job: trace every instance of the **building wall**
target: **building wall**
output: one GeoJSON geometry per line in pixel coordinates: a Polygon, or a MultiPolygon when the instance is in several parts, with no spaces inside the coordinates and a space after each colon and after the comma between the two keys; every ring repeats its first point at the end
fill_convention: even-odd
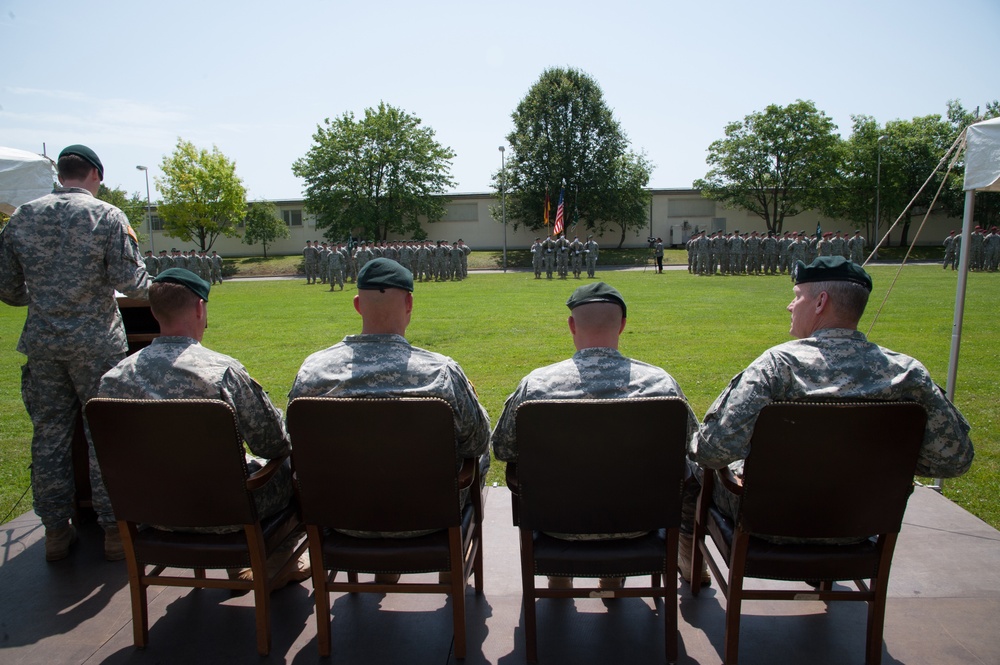
{"type": "MultiPolygon", "coordinates": [[[[763,219],[745,211],[729,209],[716,202],[702,197],[697,189],[653,189],[648,226],[626,233],[623,248],[645,248],[647,237],[661,237],[666,245],[679,245],[697,230],[714,230],[767,233],[763,219]]],[[[456,241],[461,238],[474,250],[501,249],[504,245],[505,228],[500,221],[499,204],[491,193],[449,194],[448,210],[444,219],[435,223],[421,222],[430,240],[456,241]],[[497,218],[493,218],[492,208],[497,209],[497,218]]],[[[290,236],[268,246],[268,255],[300,254],[307,240],[325,240],[321,231],[316,229],[314,216],[306,213],[303,199],[273,201],[290,226],[290,236]]],[[[827,218],[815,211],[807,211],[785,220],[784,230],[814,233],[818,225],[825,231],[854,232],[850,224],[827,218]]],[[[952,229],[961,230],[961,220],[935,211],[929,217],[918,238],[919,245],[939,245],[952,229]]],[[[262,246],[242,244],[241,238],[220,237],[212,248],[225,256],[263,256],[262,246]]],[[[527,249],[536,237],[544,235],[545,229],[534,231],[508,223],[506,229],[506,246],[510,249],[527,249]]],[[[171,248],[190,249],[195,245],[165,236],[162,231],[154,230],[151,235],[155,251],[171,248]]],[[[607,234],[594,236],[602,248],[617,248],[621,235],[620,230],[611,229],[607,234]]],[[[914,214],[908,238],[912,242],[923,217],[914,214]]],[[[577,234],[583,240],[589,235],[586,228],[566,228],[567,238],[577,234]]],[[[901,224],[890,235],[891,244],[899,244],[901,224]]],[[[408,238],[390,236],[389,240],[403,240],[408,238]]],[[[149,232],[143,222],[143,232],[149,232]]]]}

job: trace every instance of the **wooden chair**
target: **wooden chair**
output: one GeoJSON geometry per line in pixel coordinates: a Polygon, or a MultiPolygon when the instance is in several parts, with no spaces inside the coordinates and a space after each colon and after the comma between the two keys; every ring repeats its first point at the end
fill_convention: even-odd
{"type": "Polygon", "coordinates": [[[677,661],[677,556],[682,484],[684,479],[688,407],[680,398],[639,398],[618,400],[543,400],[521,403],[516,413],[517,463],[508,463],[507,471],[514,502],[514,525],[519,527],[527,661],[537,662],[536,598],[599,598],[650,597],[663,600],[667,661],[677,661]],[[595,587],[563,589],[537,588],[535,575],[593,578],[651,575],[650,585],[608,590],[595,587]],[[646,531],[646,536],[630,539],[571,541],[546,535],[550,533],[573,534],[619,533],[646,531]]]}
{"type": "Polygon", "coordinates": [[[337,591],[387,593],[445,593],[452,601],[455,657],[466,657],[465,592],[468,575],[474,572],[476,594],[482,594],[483,585],[481,480],[478,459],[466,460],[461,475],[457,470],[453,411],[446,401],[434,398],[370,399],[323,398],[297,398],[288,405],[287,423],[292,440],[297,484],[308,536],[314,583],[319,655],[329,656],[331,644],[329,593],[337,591]],[[358,573],[399,574],[449,572],[451,580],[428,583],[358,583],[358,573]],[[341,534],[334,529],[379,532],[436,530],[428,535],[411,538],[359,538],[341,534]],[[460,505],[460,490],[470,488],[464,510],[460,505]],[[335,581],[339,571],[346,572],[347,581],[335,581]]]}
{"type": "Polygon", "coordinates": [[[226,403],[218,400],[136,400],[95,398],[87,402],[86,412],[96,452],[125,548],[132,602],[134,644],[144,648],[148,641],[147,587],[153,585],[252,590],[254,594],[258,653],[268,655],[271,645],[269,597],[275,579],[287,573],[307,546],[303,543],[293,552],[285,566],[270,578],[266,572],[267,557],[295,530],[301,528],[295,502],[271,518],[259,520],[251,492],[269,481],[285,458],[272,460],[261,470],[249,477],[234,410],[226,403]],[[154,525],[169,527],[209,527],[242,525],[242,531],[217,535],[163,530],[139,525],[154,525]],[[253,581],[206,577],[206,569],[248,568],[253,571],[253,581]],[[194,569],[193,577],[162,574],[166,568],[194,569]]]}
{"type": "MultiPolygon", "coordinates": [[[[868,602],[866,664],[880,664],[886,596],[891,559],[907,500],[912,491],[916,460],[924,435],[926,412],[920,404],[904,402],[861,403],[835,402],[789,402],[771,404],[762,410],[756,422],[741,486],[727,469],[717,475],[707,470],[698,504],[694,535],[693,570],[699,570],[704,555],[727,600],[724,662],[729,665],[737,664],[741,608],[744,600],[848,600],[868,602]],[[735,522],[712,504],[713,485],[720,481],[743,499],[735,522]],[[813,582],[816,591],[804,592],[801,587],[785,590],[745,590],[744,578],[813,582]],[[860,545],[775,544],[758,536],[797,538],[862,538],[860,545]],[[729,571],[727,580],[704,541],[709,533],[729,571]],[[833,581],[854,580],[857,590],[833,590],[833,581]]],[[[691,594],[698,595],[701,584],[698,575],[693,576],[691,594]]]]}

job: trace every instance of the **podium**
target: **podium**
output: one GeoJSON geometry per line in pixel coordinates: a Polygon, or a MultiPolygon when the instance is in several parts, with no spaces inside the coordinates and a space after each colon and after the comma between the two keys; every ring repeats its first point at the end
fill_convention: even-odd
{"type": "MultiPolygon", "coordinates": [[[[159,324],[153,316],[148,301],[119,296],[117,300],[127,337],[129,355],[149,345],[151,341],[160,335],[159,324]]],[[[72,457],[76,496],[77,519],[93,519],[92,496],[89,472],[89,451],[83,423],[83,406],[81,403],[77,418],[72,447],[72,457]]]]}

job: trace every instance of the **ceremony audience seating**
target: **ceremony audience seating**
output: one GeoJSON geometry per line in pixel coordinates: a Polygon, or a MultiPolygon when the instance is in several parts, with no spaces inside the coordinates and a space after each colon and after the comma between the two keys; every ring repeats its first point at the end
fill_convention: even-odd
{"type": "Polygon", "coordinates": [[[455,658],[466,656],[465,593],[468,576],[474,573],[477,596],[483,592],[482,511],[481,477],[478,459],[466,460],[460,474],[456,457],[453,411],[446,401],[435,398],[370,399],[298,398],[289,403],[287,418],[304,521],[307,531],[312,566],[319,654],[329,656],[331,648],[330,592],[417,593],[446,593],[452,601],[455,658]],[[440,573],[433,582],[390,581],[359,582],[358,573],[374,573],[380,577],[416,573],[440,573]],[[360,538],[338,533],[335,529],[375,532],[435,531],[427,535],[409,538],[360,538]],[[460,508],[460,492],[469,490],[464,510],[460,508]],[[346,581],[337,581],[337,573],[346,572],[346,581]]]}
{"type": "Polygon", "coordinates": [[[667,661],[676,662],[678,649],[677,614],[677,549],[681,510],[681,493],[685,468],[687,407],[683,399],[662,397],[613,400],[542,400],[525,402],[516,411],[517,463],[507,463],[508,484],[512,493],[514,522],[520,533],[523,599],[527,661],[537,662],[536,598],[599,598],[648,597],[662,599],[667,661]],[[581,588],[538,588],[535,583],[535,575],[583,578],[622,578],[651,575],[650,585],[605,589],[591,584],[581,588]],[[548,533],[573,534],[619,533],[647,531],[639,538],[606,540],[564,540],[548,533]]]}
{"type": "Polygon", "coordinates": [[[269,481],[285,458],[271,460],[263,469],[248,477],[243,444],[232,407],[219,400],[135,400],[95,398],[86,403],[86,413],[99,462],[124,545],[130,585],[135,647],[145,647],[148,641],[147,589],[150,585],[233,589],[254,591],[258,653],[268,655],[271,645],[269,598],[274,582],[295,566],[306,546],[304,542],[292,552],[287,563],[271,577],[267,576],[266,558],[291,534],[301,526],[295,502],[271,518],[260,522],[251,492],[269,481]],[[146,525],[169,527],[210,527],[242,525],[241,531],[225,534],[206,534],[163,530],[146,525]],[[206,577],[206,569],[234,569],[251,568],[253,580],[206,577]],[[162,574],[166,568],[194,569],[193,577],[162,574]]]}
{"type": "MultiPolygon", "coordinates": [[[[693,570],[699,570],[704,555],[727,601],[724,663],[737,664],[741,609],[746,600],[850,600],[868,602],[866,664],[877,665],[881,662],[883,626],[890,565],[907,500],[912,491],[915,465],[924,434],[926,412],[920,404],[901,402],[861,403],[832,402],[814,403],[774,403],[762,409],[755,426],[741,484],[727,468],[717,473],[706,470],[698,507],[694,537],[693,570]],[[713,485],[719,481],[743,499],[735,522],[712,505],[713,485]],[[857,545],[776,544],[759,536],[790,538],[858,538],[863,540],[857,545]],[[745,578],[807,582],[813,589],[744,589],[745,578]],[[704,540],[709,533],[729,572],[725,577],[704,540]],[[832,588],[834,582],[853,579],[858,590],[832,588]]],[[[698,574],[693,576],[691,591],[697,596],[701,586],[698,574]]],[[[777,662],[782,660],[780,649],[772,655],[777,662]]]]}

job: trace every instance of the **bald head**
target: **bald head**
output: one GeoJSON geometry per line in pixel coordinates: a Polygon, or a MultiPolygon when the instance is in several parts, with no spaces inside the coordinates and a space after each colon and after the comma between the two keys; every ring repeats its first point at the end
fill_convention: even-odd
{"type": "Polygon", "coordinates": [[[574,308],[568,322],[577,350],[588,348],[603,347],[617,349],[620,335],[624,329],[626,322],[622,309],[617,303],[597,302],[578,306],[574,308]]]}
{"type": "Polygon", "coordinates": [[[375,290],[360,290],[354,299],[354,306],[356,310],[362,317],[362,334],[393,334],[404,335],[410,320],[413,302],[412,293],[401,289],[387,288],[383,291],[375,290]]]}

